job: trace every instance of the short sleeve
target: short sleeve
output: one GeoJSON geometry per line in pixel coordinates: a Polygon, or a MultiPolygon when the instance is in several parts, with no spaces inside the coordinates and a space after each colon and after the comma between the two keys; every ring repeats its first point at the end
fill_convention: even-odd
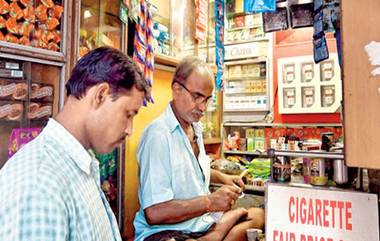
{"type": "Polygon", "coordinates": [[[68,218],[64,203],[60,200],[37,189],[32,189],[21,193],[17,194],[16,202],[12,203],[7,201],[0,206],[0,240],[5,241],[55,241],[63,241],[68,239],[68,218]]]}
{"type": "Polygon", "coordinates": [[[140,206],[144,209],[153,205],[167,201],[172,200],[174,196],[171,181],[171,168],[169,142],[168,134],[152,128],[146,130],[141,138],[137,153],[137,157],[139,164],[139,183],[140,191],[139,189],[140,206]]]}

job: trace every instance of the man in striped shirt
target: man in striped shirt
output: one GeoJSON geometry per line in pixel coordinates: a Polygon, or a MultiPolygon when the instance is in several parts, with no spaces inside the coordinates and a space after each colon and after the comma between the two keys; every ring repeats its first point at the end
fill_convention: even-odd
{"type": "Polygon", "coordinates": [[[44,241],[100,241],[121,240],[115,217],[100,187],[99,168],[98,162],[90,150],[93,149],[100,153],[108,153],[123,142],[132,131],[132,122],[134,117],[143,103],[144,98],[149,99],[149,85],[136,65],[131,59],[118,50],[106,47],[102,47],[92,51],[80,59],[74,68],[71,76],[66,85],[67,97],[65,105],[61,111],[54,119],[50,119],[47,125],[38,137],[26,145],[11,158],[0,171],[0,241],[35,241],[39,240],[44,241]]]}

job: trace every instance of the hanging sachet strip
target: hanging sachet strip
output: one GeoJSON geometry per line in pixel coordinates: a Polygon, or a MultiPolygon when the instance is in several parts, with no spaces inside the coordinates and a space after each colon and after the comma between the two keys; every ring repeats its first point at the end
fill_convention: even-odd
{"type": "MultiPolygon", "coordinates": [[[[137,18],[136,28],[134,42],[134,51],[133,58],[142,71],[150,86],[154,85],[153,84],[154,58],[152,44],[153,40],[152,30],[153,28],[152,15],[149,9],[148,5],[145,0],[140,0],[140,7],[137,18]]],[[[146,100],[144,104],[147,102],[154,102],[152,97],[146,100]]]]}
{"type": "Polygon", "coordinates": [[[225,56],[224,41],[224,13],[225,5],[224,0],[215,0],[214,12],[215,14],[215,41],[216,45],[215,49],[216,53],[216,64],[217,68],[216,79],[216,86],[218,90],[223,90],[224,83],[223,78],[224,54],[225,56]]]}
{"type": "Polygon", "coordinates": [[[208,16],[208,0],[196,0],[196,29],[195,38],[199,41],[205,41],[206,39],[207,26],[208,16]]]}

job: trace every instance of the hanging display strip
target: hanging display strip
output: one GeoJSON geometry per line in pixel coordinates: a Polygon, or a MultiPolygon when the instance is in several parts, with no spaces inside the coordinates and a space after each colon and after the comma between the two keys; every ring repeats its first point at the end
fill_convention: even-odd
{"type": "Polygon", "coordinates": [[[340,106],[340,103],[342,99],[342,84],[339,64],[337,54],[331,54],[330,58],[318,64],[314,64],[313,56],[306,56],[287,58],[282,58],[278,60],[278,87],[279,113],[284,114],[309,113],[333,113],[337,111],[340,106]]]}
{"type": "MultiPolygon", "coordinates": [[[[152,43],[154,38],[152,33],[153,29],[153,24],[152,15],[150,11],[149,7],[145,0],[140,0],[140,10],[138,14],[138,20],[136,26],[134,44],[134,51],[133,58],[143,72],[144,76],[148,81],[150,86],[154,85],[153,84],[154,59],[152,43]]],[[[153,102],[153,98],[151,96],[150,99],[146,99],[143,103],[149,102],[153,102]]]]}
{"type": "Polygon", "coordinates": [[[224,85],[223,80],[223,74],[224,56],[225,52],[224,45],[224,14],[225,4],[223,0],[215,0],[215,6],[214,10],[215,14],[215,39],[216,47],[215,45],[216,57],[216,64],[217,68],[216,79],[216,86],[218,90],[222,90],[224,85]]]}
{"type": "Polygon", "coordinates": [[[208,16],[208,1],[206,0],[196,0],[196,29],[195,38],[199,41],[205,41],[206,39],[207,26],[208,16]]]}

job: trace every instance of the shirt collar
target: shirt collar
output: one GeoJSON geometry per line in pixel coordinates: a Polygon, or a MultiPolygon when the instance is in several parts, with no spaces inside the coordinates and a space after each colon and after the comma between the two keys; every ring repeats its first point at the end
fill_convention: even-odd
{"type": "Polygon", "coordinates": [[[169,104],[165,111],[165,116],[166,122],[171,132],[173,132],[180,124],[174,113],[170,103],[169,104]]]}
{"type": "MultiPolygon", "coordinates": [[[[176,128],[180,126],[180,124],[173,111],[171,104],[169,104],[166,109],[165,112],[165,116],[166,122],[171,132],[174,132],[176,128]]],[[[192,125],[194,129],[195,133],[198,137],[202,135],[202,128],[203,130],[202,123],[200,122],[193,122],[192,125]]]]}
{"type": "Polygon", "coordinates": [[[44,129],[44,132],[59,145],[62,150],[69,155],[72,160],[76,163],[79,168],[87,174],[90,175],[91,169],[92,156],[89,153],[75,137],[58,122],[50,117],[48,124],[44,129]]]}

